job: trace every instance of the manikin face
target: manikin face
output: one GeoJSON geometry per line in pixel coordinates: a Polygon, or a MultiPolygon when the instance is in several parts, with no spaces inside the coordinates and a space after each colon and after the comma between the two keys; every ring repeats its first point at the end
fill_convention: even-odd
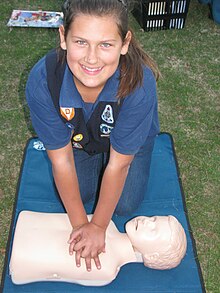
{"type": "Polygon", "coordinates": [[[60,40],[62,49],[67,50],[67,61],[70,69],[74,76],[74,80],[79,91],[81,90],[85,92],[86,90],[93,89],[101,90],[109,78],[113,75],[117,68],[119,63],[120,55],[124,55],[127,53],[130,39],[130,31],[127,35],[126,42],[123,43],[118,31],[118,28],[114,17],[108,16],[104,17],[87,15],[82,14],[77,16],[72,24],[65,40],[63,27],[60,28],[60,40]]]}
{"type": "Polygon", "coordinates": [[[169,223],[169,216],[159,216],[149,217],[141,216],[133,219],[126,224],[126,231],[131,242],[134,248],[142,254],[145,255],[150,255],[155,253],[159,254],[162,252],[167,250],[170,244],[171,238],[171,229],[169,223]]]}

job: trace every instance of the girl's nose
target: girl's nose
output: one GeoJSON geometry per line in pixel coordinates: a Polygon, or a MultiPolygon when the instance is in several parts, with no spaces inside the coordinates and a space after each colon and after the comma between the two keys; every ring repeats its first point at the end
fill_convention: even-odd
{"type": "Polygon", "coordinates": [[[98,61],[97,51],[95,47],[89,47],[86,53],[85,60],[87,63],[92,64],[96,64],[98,61]]]}

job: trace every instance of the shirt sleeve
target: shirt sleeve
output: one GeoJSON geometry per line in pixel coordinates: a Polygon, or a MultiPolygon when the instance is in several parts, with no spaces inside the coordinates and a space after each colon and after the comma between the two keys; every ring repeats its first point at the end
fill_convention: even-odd
{"type": "Polygon", "coordinates": [[[117,120],[114,128],[111,133],[110,137],[110,141],[113,148],[118,152],[124,154],[136,154],[140,148],[145,142],[149,136],[155,136],[159,131],[159,126],[157,100],[156,83],[155,79],[151,70],[147,68],[144,73],[143,85],[137,89],[131,94],[125,98],[122,106],[117,120]]]}
{"type": "Polygon", "coordinates": [[[42,141],[46,149],[52,150],[57,149],[63,147],[69,143],[71,136],[71,131],[63,122],[59,116],[56,110],[51,97],[47,84],[46,71],[44,58],[42,60],[38,62],[32,70],[29,76],[26,87],[26,97],[28,105],[30,110],[30,114],[33,127],[40,140],[42,141]]]}

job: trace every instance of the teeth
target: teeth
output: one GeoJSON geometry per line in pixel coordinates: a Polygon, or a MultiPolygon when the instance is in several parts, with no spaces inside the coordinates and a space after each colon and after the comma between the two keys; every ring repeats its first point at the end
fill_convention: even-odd
{"type": "Polygon", "coordinates": [[[83,65],[81,66],[88,71],[93,72],[101,70],[101,67],[97,68],[90,68],[83,65]]]}

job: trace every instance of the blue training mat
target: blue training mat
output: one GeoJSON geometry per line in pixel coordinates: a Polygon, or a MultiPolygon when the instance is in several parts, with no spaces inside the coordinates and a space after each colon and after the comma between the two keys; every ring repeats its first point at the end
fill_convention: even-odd
{"type": "MultiPolygon", "coordinates": [[[[188,246],[186,256],[178,267],[171,270],[160,271],[147,268],[141,263],[129,263],[122,267],[117,277],[113,282],[106,286],[100,287],[88,287],[69,283],[59,282],[39,282],[23,285],[14,285],[11,281],[8,268],[8,264],[10,259],[10,253],[15,225],[18,214],[21,210],[28,210],[42,212],[65,212],[55,188],[52,176],[51,166],[46,153],[40,146],[37,138],[30,139],[27,144],[18,186],[17,196],[8,244],[4,270],[2,279],[1,288],[1,293],[56,293],[60,292],[64,293],[85,292],[112,292],[123,293],[128,292],[133,293],[140,292],[144,293],[163,292],[171,293],[184,292],[189,292],[196,293],[205,292],[200,266],[198,262],[195,245],[192,235],[185,206],[185,201],[179,175],[172,137],[166,133],[162,133],[156,139],[152,160],[150,176],[148,187],[146,191],[145,198],[139,209],[131,217],[124,217],[114,216],[113,220],[120,231],[124,233],[124,224],[130,219],[135,216],[142,215],[150,216],[155,215],[172,215],[176,217],[183,226],[186,232],[188,246]]],[[[86,205],[87,213],[92,213],[92,203],[86,205]]]]}

